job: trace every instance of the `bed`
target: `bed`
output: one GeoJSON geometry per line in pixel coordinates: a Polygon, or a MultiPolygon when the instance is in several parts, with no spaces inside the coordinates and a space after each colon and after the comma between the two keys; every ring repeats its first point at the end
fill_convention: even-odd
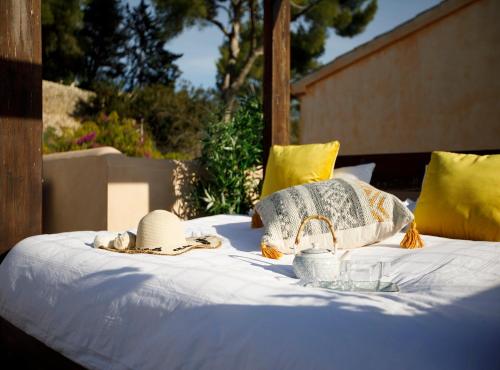
{"type": "Polygon", "coordinates": [[[494,369],[500,366],[500,243],[467,241],[425,236],[426,247],[418,250],[399,249],[400,234],[375,245],[354,250],[352,258],[392,260],[391,279],[400,286],[400,293],[380,294],[341,292],[300,286],[291,269],[292,255],[276,261],[261,257],[258,245],[263,229],[250,229],[250,217],[222,215],[186,221],[189,233],[216,233],[223,238],[222,248],[215,250],[196,250],[176,257],[119,254],[90,247],[96,232],[87,231],[35,236],[21,241],[7,256],[0,266],[0,315],[8,322],[83,367],[97,369],[344,369],[494,369]]]}

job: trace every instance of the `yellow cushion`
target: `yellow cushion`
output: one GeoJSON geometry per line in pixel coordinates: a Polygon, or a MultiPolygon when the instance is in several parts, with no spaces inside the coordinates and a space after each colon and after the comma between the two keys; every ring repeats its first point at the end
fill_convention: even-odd
{"type": "Polygon", "coordinates": [[[500,241],[500,155],[486,155],[482,156],[467,154],[459,154],[444,152],[434,152],[424,178],[421,194],[417,203],[415,214],[416,221],[418,228],[421,233],[461,239],[500,241]]]}
{"type": "Polygon", "coordinates": [[[263,198],[277,191],[293,186],[320,181],[327,180],[333,175],[333,169],[340,145],[338,141],[328,142],[330,143],[320,144],[292,145],[285,146],[275,145],[271,148],[266,170],[264,182],[261,197],[263,198]]]}

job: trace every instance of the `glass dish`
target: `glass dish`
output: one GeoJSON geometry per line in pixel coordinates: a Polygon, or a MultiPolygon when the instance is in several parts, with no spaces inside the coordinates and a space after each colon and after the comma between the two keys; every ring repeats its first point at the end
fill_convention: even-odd
{"type": "Polygon", "coordinates": [[[329,281],[301,282],[303,286],[317,287],[341,291],[366,292],[399,292],[399,286],[391,281],[387,281],[390,274],[391,267],[391,263],[386,261],[375,261],[359,260],[355,261],[349,260],[341,263],[338,277],[336,281],[329,281]]]}
{"type": "Polygon", "coordinates": [[[356,281],[351,284],[350,291],[359,292],[399,292],[399,288],[397,284],[392,282],[379,281],[375,282],[356,281]]]}
{"type": "Polygon", "coordinates": [[[368,292],[375,293],[380,292],[382,293],[399,292],[399,288],[397,284],[392,282],[387,282],[383,281],[373,282],[360,281],[352,282],[349,287],[342,286],[339,281],[333,282],[321,281],[311,283],[304,283],[303,286],[314,287],[333,290],[340,291],[363,292],[368,292]]]}

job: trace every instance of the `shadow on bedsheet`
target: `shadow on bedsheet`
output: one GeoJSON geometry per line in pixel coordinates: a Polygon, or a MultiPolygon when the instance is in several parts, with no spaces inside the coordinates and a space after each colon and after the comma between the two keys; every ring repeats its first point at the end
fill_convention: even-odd
{"type": "MultiPolygon", "coordinates": [[[[260,243],[263,233],[263,229],[252,229],[249,222],[244,222],[218,225],[214,226],[218,234],[228,239],[233,247],[239,251],[248,252],[260,252],[260,243]]],[[[288,264],[281,264],[277,261],[273,261],[273,263],[257,258],[253,258],[250,254],[249,256],[235,255],[230,254],[229,257],[251,264],[253,266],[257,267],[288,277],[295,278],[293,271],[292,266],[288,264]]]]}
{"type": "Polygon", "coordinates": [[[246,222],[233,223],[229,224],[215,225],[216,232],[223,237],[227,238],[235,249],[246,252],[260,251],[260,243],[263,233],[263,229],[252,229],[249,222],[245,221],[246,222]]]}
{"type": "Polygon", "coordinates": [[[281,264],[268,262],[264,260],[256,258],[252,258],[251,256],[229,255],[229,257],[245,262],[253,266],[257,267],[291,278],[296,278],[295,274],[294,274],[292,265],[286,264],[281,264]]]}
{"type": "Polygon", "coordinates": [[[141,287],[150,279],[155,275],[145,273],[134,267],[120,267],[122,268],[105,269],[88,274],[81,277],[78,282],[78,289],[70,289],[66,290],[67,296],[75,295],[75,299],[64,297],[65,302],[79,302],[78,297],[84,296],[87,297],[93,297],[95,303],[106,302],[110,301],[114,298],[119,297],[123,297],[130,293],[132,293],[141,287]]]}
{"type": "Polygon", "coordinates": [[[381,296],[369,295],[342,294],[326,297],[312,291],[310,299],[324,298],[324,302],[303,301],[310,295],[292,294],[279,296],[287,299],[282,306],[274,300],[275,305],[247,305],[223,304],[194,307],[175,312],[169,320],[169,329],[173,333],[183,332],[182,340],[174,335],[165,345],[167,358],[177,359],[187,368],[213,367],[224,364],[223,368],[236,368],[251,364],[253,368],[312,369],[424,369],[498,369],[500,362],[500,310],[500,287],[447,304],[430,306],[423,303],[409,308],[404,307],[409,299],[394,303],[399,306],[396,314],[391,299],[399,300],[397,295],[391,295],[386,301],[387,307],[376,306],[381,296]],[[218,362],[217,354],[224,354],[222,362],[218,362]],[[187,338],[196,338],[195,343],[187,338]],[[195,352],[197,356],[186,356],[195,352]]]}

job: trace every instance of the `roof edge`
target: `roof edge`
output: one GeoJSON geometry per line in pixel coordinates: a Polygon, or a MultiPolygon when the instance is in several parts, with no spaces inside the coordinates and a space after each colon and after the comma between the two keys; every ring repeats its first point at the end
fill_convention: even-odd
{"type": "Polygon", "coordinates": [[[330,62],[309,74],[291,84],[291,95],[298,96],[305,94],[308,87],[318,81],[323,79],[376,52],[387,47],[432,24],[466,7],[471,4],[481,0],[446,0],[418,14],[414,17],[390,30],[375,37],[371,40],[360,45],[350,51],[339,56],[330,62]]]}

